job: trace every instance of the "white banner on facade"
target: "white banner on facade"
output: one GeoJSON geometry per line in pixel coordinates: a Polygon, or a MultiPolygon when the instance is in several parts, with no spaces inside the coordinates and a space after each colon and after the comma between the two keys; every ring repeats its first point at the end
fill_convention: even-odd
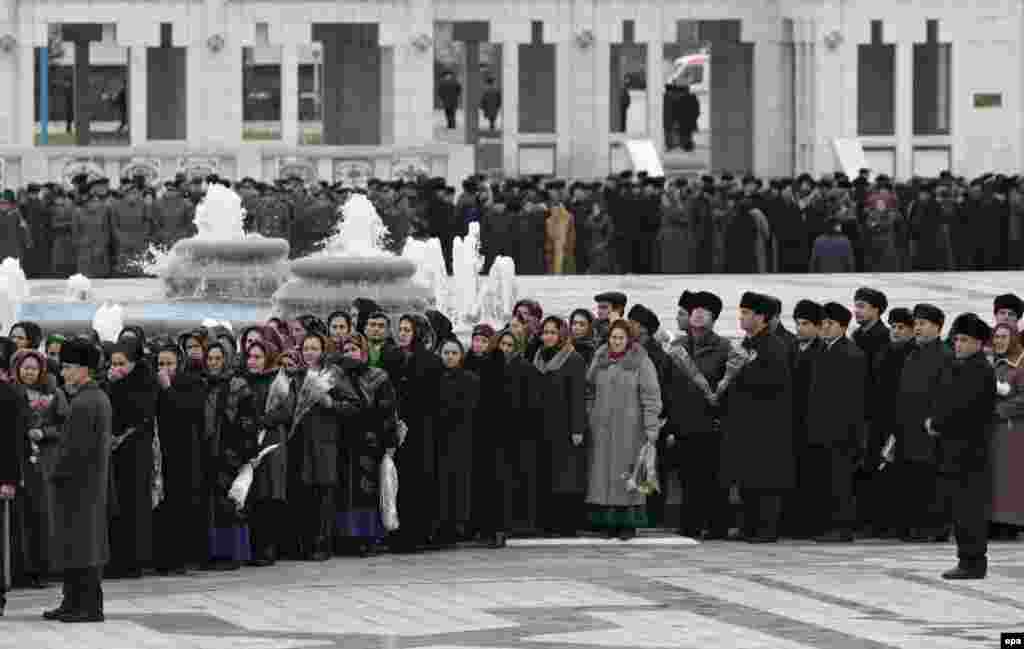
{"type": "MultiPolygon", "coordinates": [[[[858,176],[860,169],[865,168],[869,168],[864,150],[859,140],[855,139],[839,138],[833,138],[833,148],[839,168],[852,179],[858,176]]],[[[875,175],[876,170],[872,170],[871,176],[875,175]]]]}
{"type": "Polygon", "coordinates": [[[641,140],[627,140],[625,144],[635,173],[646,172],[651,178],[664,177],[664,170],[653,141],[649,139],[641,140]]]}

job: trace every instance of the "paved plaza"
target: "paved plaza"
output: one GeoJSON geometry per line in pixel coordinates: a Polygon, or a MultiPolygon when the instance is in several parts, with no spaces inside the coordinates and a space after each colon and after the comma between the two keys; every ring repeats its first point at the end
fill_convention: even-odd
{"type": "Polygon", "coordinates": [[[971,649],[997,646],[1000,632],[1024,629],[1024,544],[994,544],[987,581],[946,583],[937,575],[953,564],[954,548],[951,544],[908,545],[866,541],[842,547],[793,542],[765,547],[729,541],[686,545],[644,536],[634,542],[594,540],[590,545],[511,547],[502,551],[469,548],[418,555],[380,556],[366,560],[337,558],[327,563],[283,563],[271,568],[106,583],[106,625],[71,625],[42,621],[38,614],[56,600],[57,590],[15,593],[5,618],[0,621],[0,647],[100,649],[404,649],[575,649],[644,647],[674,649],[865,649],[902,648],[971,649]]]}

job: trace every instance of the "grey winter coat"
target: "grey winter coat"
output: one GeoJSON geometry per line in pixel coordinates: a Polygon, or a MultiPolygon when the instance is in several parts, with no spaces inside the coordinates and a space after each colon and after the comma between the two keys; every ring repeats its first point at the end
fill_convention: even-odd
{"type": "Polygon", "coordinates": [[[633,345],[619,361],[610,360],[608,345],[604,345],[596,353],[587,374],[587,407],[591,434],[590,443],[587,503],[606,506],[635,506],[644,504],[644,496],[626,491],[623,474],[631,473],[641,447],[647,439],[656,440],[659,430],[659,418],[662,408],[661,392],[656,370],[647,353],[638,345],[633,345]]]}

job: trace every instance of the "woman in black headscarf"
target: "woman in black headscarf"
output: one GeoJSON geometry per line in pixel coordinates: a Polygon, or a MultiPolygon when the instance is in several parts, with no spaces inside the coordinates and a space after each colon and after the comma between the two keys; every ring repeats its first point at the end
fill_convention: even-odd
{"type": "Polygon", "coordinates": [[[536,478],[537,439],[532,433],[536,425],[531,394],[538,373],[519,351],[517,338],[508,329],[495,336],[486,361],[481,367],[481,394],[474,439],[474,484],[472,508],[475,526],[494,548],[504,547],[506,535],[511,532],[522,534],[537,531],[536,478]]]}
{"type": "Polygon", "coordinates": [[[230,382],[235,375],[232,354],[218,338],[206,351],[206,397],[204,407],[204,445],[203,458],[205,490],[210,515],[209,562],[206,567],[213,570],[234,570],[252,559],[248,524],[244,516],[228,497],[228,492],[244,461],[244,442],[235,434],[238,429],[227,425],[225,415],[230,382]]]}
{"type": "Polygon", "coordinates": [[[397,393],[399,416],[408,428],[408,436],[404,445],[398,449],[395,460],[401,482],[398,492],[398,509],[402,526],[392,540],[393,548],[400,551],[416,551],[420,545],[433,545],[437,529],[437,484],[436,475],[434,425],[438,409],[438,387],[441,370],[440,360],[427,345],[433,343],[433,332],[424,317],[408,313],[399,320],[398,341],[400,353],[388,362],[385,368],[397,393]]]}
{"type": "Polygon", "coordinates": [[[435,430],[437,471],[439,492],[439,506],[440,542],[447,545],[470,539],[469,528],[473,477],[474,417],[480,390],[480,382],[475,374],[463,368],[465,349],[458,339],[450,338],[439,345],[443,367],[439,383],[438,415],[435,430]]]}
{"type": "Polygon", "coordinates": [[[190,563],[206,564],[208,557],[208,517],[203,510],[203,448],[206,394],[202,376],[196,371],[184,371],[182,355],[179,348],[169,346],[159,350],[157,357],[159,394],[156,413],[162,454],[162,472],[164,483],[164,500],[158,512],[158,542],[154,553],[157,570],[162,573],[183,574],[190,563]]]}
{"type": "Polygon", "coordinates": [[[115,347],[111,355],[107,386],[113,413],[112,471],[118,511],[110,526],[111,561],[107,572],[114,576],[139,578],[151,562],[153,545],[152,487],[154,463],[153,444],[158,388],[151,368],[141,357],[141,349],[138,338],[128,337],[115,347]]]}
{"type": "Polygon", "coordinates": [[[39,350],[40,345],[43,341],[43,332],[40,326],[36,322],[23,321],[14,324],[10,330],[10,337],[14,342],[18,351],[25,350],[39,350]]]}

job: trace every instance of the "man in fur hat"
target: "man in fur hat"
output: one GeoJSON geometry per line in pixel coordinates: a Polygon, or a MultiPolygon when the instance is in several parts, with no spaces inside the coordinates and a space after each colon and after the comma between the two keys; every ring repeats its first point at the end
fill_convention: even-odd
{"type": "Polygon", "coordinates": [[[792,421],[791,366],[785,343],[769,331],[769,321],[777,309],[774,298],[748,291],[742,297],[740,304],[740,326],[747,335],[743,345],[746,352],[746,361],[730,386],[728,414],[723,424],[722,457],[720,484],[725,487],[738,485],[744,505],[745,539],[753,543],[777,542],[781,494],[794,486],[794,463],[792,441],[792,421]],[[764,398],[769,393],[773,398],[764,398]]]}
{"type": "Polygon", "coordinates": [[[721,409],[701,387],[705,382],[712,394],[724,376],[731,348],[728,341],[715,333],[714,328],[723,307],[721,299],[711,292],[686,292],[679,298],[679,324],[689,335],[678,337],[669,348],[669,376],[664,400],[670,411],[663,437],[668,471],[678,471],[683,488],[684,502],[679,531],[680,535],[707,539],[725,539],[728,531],[728,490],[719,483],[719,469],[721,458],[721,409]],[[693,361],[690,369],[684,361],[686,357],[693,361]],[[696,367],[696,374],[689,370],[696,367]]]}
{"type": "Polygon", "coordinates": [[[865,357],[863,353],[846,335],[853,314],[844,306],[834,301],[823,305],[824,316],[821,328],[822,349],[813,362],[807,402],[807,454],[811,467],[809,491],[817,496],[815,510],[811,515],[815,523],[818,542],[852,542],[855,519],[853,492],[854,471],[861,450],[864,422],[865,357]]]}
{"type": "Polygon", "coordinates": [[[938,440],[939,454],[940,492],[943,504],[951,509],[958,556],[958,566],[942,575],[946,579],[983,579],[987,572],[987,519],[991,478],[988,459],[990,428],[996,397],[996,378],[984,352],[984,346],[991,339],[992,329],[974,313],[965,313],[956,318],[950,332],[954,342],[956,360],[952,367],[951,378],[944,386],[934,415],[924,422],[928,434],[938,440]]]}
{"type": "Polygon", "coordinates": [[[86,341],[76,339],[66,342],[61,351],[62,376],[71,395],[71,410],[65,422],[60,453],[52,478],[55,484],[56,526],[61,535],[57,560],[64,576],[63,600],[58,608],[44,613],[44,618],[70,623],[103,621],[102,571],[109,559],[107,520],[107,495],[111,447],[112,411],[109,399],[91,377],[100,362],[100,349],[86,341]]]}
{"type": "Polygon", "coordinates": [[[812,484],[812,473],[813,459],[807,455],[807,413],[813,366],[824,345],[820,335],[825,314],[822,305],[804,298],[794,306],[793,317],[796,324],[797,348],[793,374],[793,420],[794,442],[793,446],[796,464],[796,487],[784,500],[782,524],[787,535],[799,538],[810,538],[818,532],[812,529],[810,514],[815,504],[807,488],[812,484]]]}
{"type": "Polygon", "coordinates": [[[1016,332],[1019,328],[1018,323],[1024,311],[1024,302],[1015,294],[1010,293],[998,296],[994,299],[993,306],[993,314],[997,325],[1005,323],[1009,324],[1016,332]]]}
{"type": "Polygon", "coordinates": [[[615,291],[610,291],[596,295],[594,299],[597,305],[596,312],[596,317],[593,325],[595,341],[598,346],[607,342],[608,333],[611,323],[618,319],[625,317],[625,310],[628,300],[625,294],[615,291]]]}
{"type": "Polygon", "coordinates": [[[898,398],[896,453],[902,485],[897,494],[901,501],[900,519],[907,529],[903,540],[914,542],[940,541],[948,537],[947,521],[941,510],[937,496],[937,455],[935,441],[927,434],[925,420],[939,410],[942,387],[948,379],[952,364],[952,356],[940,337],[944,321],[944,313],[932,304],[917,304],[913,311],[916,348],[907,355],[900,378],[898,398]]]}

